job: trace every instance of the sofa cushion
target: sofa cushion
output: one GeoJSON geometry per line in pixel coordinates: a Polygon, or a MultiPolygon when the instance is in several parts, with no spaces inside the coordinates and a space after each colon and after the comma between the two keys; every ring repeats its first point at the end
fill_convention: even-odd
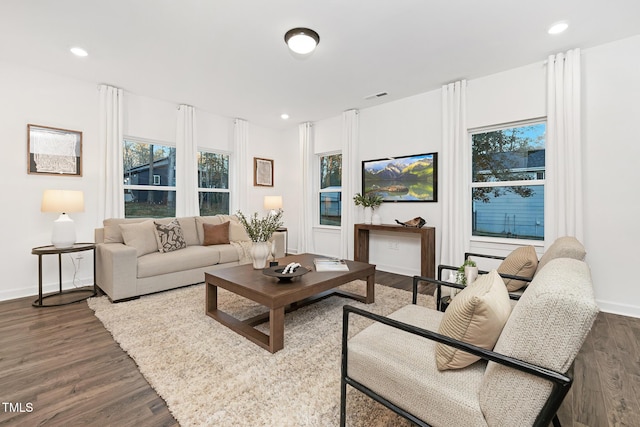
{"type": "MultiPolygon", "coordinates": [[[[482,361],[461,370],[438,371],[434,356],[436,342],[376,322],[357,334],[348,341],[348,375],[355,380],[361,382],[383,397],[405,409],[431,425],[454,426],[486,426],[478,401],[478,393],[486,363],[482,361]],[[439,404],[444,401],[447,405],[439,404]]],[[[421,306],[409,304],[387,317],[436,332],[444,314],[438,311],[421,306]]],[[[351,319],[364,320],[353,315],[351,319]]]]}
{"type": "Polygon", "coordinates": [[[223,222],[224,223],[217,225],[207,223],[203,223],[204,234],[204,238],[203,245],[205,246],[223,244],[230,244],[229,233],[229,229],[230,221],[223,222]]]}
{"type": "MultiPolygon", "coordinates": [[[[525,247],[520,247],[511,252],[501,263],[497,270],[498,274],[503,274],[514,275],[524,277],[531,279],[534,275],[538,264],[538,259],[534,246],[523,246],[525,247]]],[[[513,292],[527,285],[529,283],[521,280],[509,279],[504,279],[504,282],[509,292],[513,292]]]]}
{"type": "MultiPolygon", "coordinates": [[[[111,218],[103,220],[104,237],[103,242],[106,243],[124,243],[122,232],[119,226],[121,224],[127,224],[143,222],[148,220],[152,220],[163,224],[167,224],[174,218],[111,218]]],[[[195,217],[180,217],[178,220],[183,230],[183,232],[187,245],[200,245],[196,228],[195,217]]]]}
{"type": "Polygon", "coordinates": [[[154,221],[150,220],[144,220],[146,221],[131,223],[120,223],[119,226],[123,238],[124,244],[135,248],[138,257],[158,251],[158,245],[156,239],[154,221]]]}
{"type": "MultiPolygon", "coordinates": [[[[560,258],[551,261],[537,274],[514,308],[495,346],[493,351],[560,372],[566,372],[577,354],[598,312],[595,302],[589,268],[583,261],[566,258],[560,258]]],[[[492,362],[488,366],[483,380],[479,398],[482,409],[489,425],[532,425],[551,389],[549,382],[492,362]],[[522,408],[527,408],[524,414],[522,408]]]]}
{"type": "Polygon", "coordinates": [[[186,248],[187,246],[182,229],[177,219],[175,219],[167,224],[164,224],[154,221],[155,229],[155,234],[157,242],[157,247],[160,252],[170,252],[186,248]]]}
{"type": "MultiPolygon", "coordinates": [[[[176,251],[164,253],[158,252],[148,254],[138,258],[138,267],[137,278],[149,277],[176,272],[211,266],[219,263],[221,251],[218,249],[226,247],[226,245],[208,246],[197,246],[187,246],[186,248],[176,251]]],[[[201,279],[204,281],[204,274],[201,279]]]]}
{"type": "MultiPolygon", "coordinates": [[[[493,348],[511,312],[511,306],[507,290],[502,279],[495,269],[487,274],[479,276],[472,284],[467,286],[452,300],[445,313],[438,332],[456,339],[487,349],[493,348]]],[[[436,344],[436,361],[438,369],[442,370],[463,368],[480,359],[479,357],[446,345],[440,343],[436,344]]]]}
{"type": "Polygon", "coordinates": [[[195,217],[191,216],[192,217],[178,217],[177,219],[182,229],[185,241],[188,246],[200,245],[200,243],[197,231],[195,217]]]}
{"type": "Polygon", "coordinates": [[[104,236],[104,243],[124,243],[124,241],[120,224],[128,224],[144,222],[150,218],[112,218],[103,220],[104,236]]]}

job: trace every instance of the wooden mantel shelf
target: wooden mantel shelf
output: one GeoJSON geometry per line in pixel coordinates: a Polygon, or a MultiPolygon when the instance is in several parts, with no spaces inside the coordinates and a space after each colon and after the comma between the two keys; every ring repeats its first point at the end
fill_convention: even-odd
{"type": "Polygon", "coordinates": [[[376,231],[395,232],[419,234],[421,238],[421,260],[420,275],[426,277],[435,278],[435,227],[423,227],[419,228],[411,227],[406,227],[394,224],[354,224],[354,261],[369,262],[369,235],[370,231],[376,231]]]}

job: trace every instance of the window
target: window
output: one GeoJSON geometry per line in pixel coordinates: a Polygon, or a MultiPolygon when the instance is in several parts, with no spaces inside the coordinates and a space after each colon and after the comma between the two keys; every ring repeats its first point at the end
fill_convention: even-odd
{"type": "Polygon", "coordinates": [[[229,201],[230,197],[229,186],[229,155],[202,151],[198,151],[198,175],[199,197],[200,214],[206,216],[220,214],[229,214],[229,201]]]}
{"type": "Polygon", "coordinates": [[[175,148],[158,143],[131,139],[124,139],[123,153],[125,217],[166,217],[175,216],[175,148]]]}
{"type": "Polygon", "coordinates": [[[342,158],[341,154],[320,155],[319,217],[319,225],[341,226],[341,207],[342,199],[341,186],[342,158]]]}
{"type": "Polygon", "coordinates": [[[546,124],[542,122],[529,122],[510,127],[479,130],[471,133],[472,149],[472,235],[515,239],[544,240],[544,195],[545,173],[545,138],[546,124]]]}

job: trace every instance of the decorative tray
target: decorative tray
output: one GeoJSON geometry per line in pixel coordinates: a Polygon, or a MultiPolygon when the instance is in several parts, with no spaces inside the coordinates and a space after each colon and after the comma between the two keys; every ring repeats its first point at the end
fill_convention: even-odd
{"type": "Polygon", "coordinates": [[[280,282],[290,282],[293,278],[301,276],[309,272],[307,268],[301,266],[296,269],[293,273],[289,273],[285,274],[282,273],[286,266],[284,265],[280,265],[271,267],[262,270],[262,273],[268,276],[274,277],[278,278],[280,282]]]}

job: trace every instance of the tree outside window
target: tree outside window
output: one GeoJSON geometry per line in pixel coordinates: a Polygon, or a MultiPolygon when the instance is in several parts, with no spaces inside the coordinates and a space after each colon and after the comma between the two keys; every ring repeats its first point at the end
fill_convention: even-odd
{"type": "Polygon", "coordinates": [[[545,131],[546,123],[531,123],[501,129],[481,131],[472,134],[472,236],[480,236],[535,240],[544,240],[545,131]]]}
{"type": "Polygon", "coordinates": [[[198,178],[200,215],[207,216],[221,214],[229,214],[229,200],[230,196],[229,185],[229,155],[211,152],[200,151],[198,154],[198,178]]]}
{"type": "Polygon", "coordinates": [[[342,194],[341,189],[342,167],[342,154],[320,155],[320,180],[319,203],[319,221],[320,225],[341,226],[341,214],[342,194]]]}

